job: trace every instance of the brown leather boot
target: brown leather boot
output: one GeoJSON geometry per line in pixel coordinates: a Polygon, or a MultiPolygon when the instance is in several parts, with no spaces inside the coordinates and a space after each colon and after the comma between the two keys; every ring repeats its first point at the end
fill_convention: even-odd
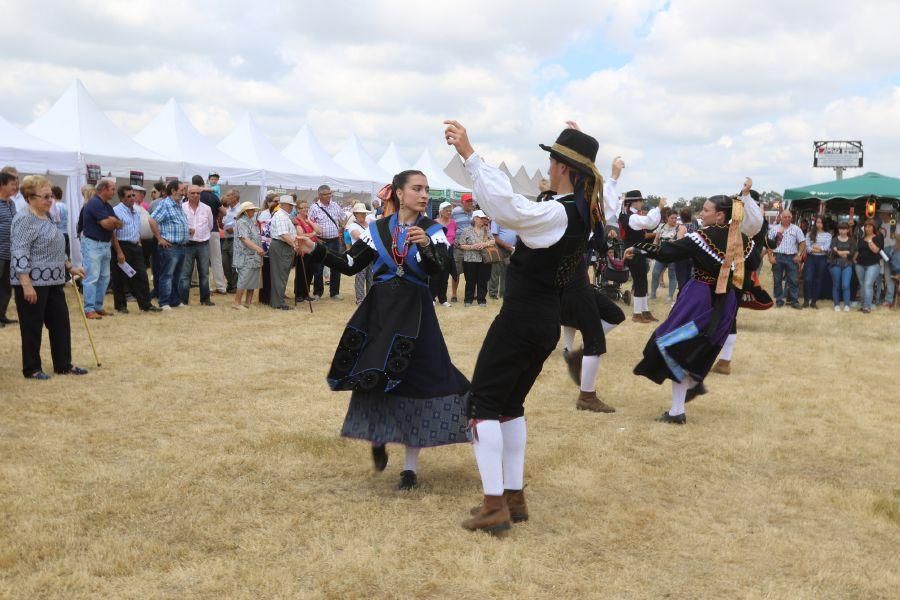
{"type": "Polygon", "coordinates": [[[647,322],[655,322],[660,321],[649,311],[644,311],[643,310],[642,315],[646,321],[647,322]]]}
{"type": "Polygon", "coordinates": [[[590,392],[580,391],[576,404],[577,410],[586,410],[594,412],[609,413],[615,412],[615,408],[607,405],[598,398],[595,392],[590,392]]]}
{"type": "Polygon", "coordinates": [[[730,375],[731,371],[730,360],[719,359],[715,364],[711,370],[716,373],[726,375],[730,375]]]}
{"type": "Polygon", "coordinates": [[[646,319],[643,315],[644,314],[636,313],[634,315],[633,313],[632,321],[638,323],[649,323],[650,321],[646,319]]]}
{"type": "MultiPolygon", "coordinates": [[[[509,510],[512,523],[524,522],[528,520],[528,511],[523,490],[505,490],[503,495],[506,500],[509,510]]],[[[470,515],[475,516],[482,510],[482,504],[474,507],[470,510],[470,515]]]]}
{"type": "Polygon", "coordinates": [[[484,531],[493,535],[501,535],[508,531],[511,527],[511,518],[509,509],[504,496],[491,496],[485,495],[482,504],[478,513],[471,518],[466,520],[462,523],[462,527],[471,531],[484,531]]]}

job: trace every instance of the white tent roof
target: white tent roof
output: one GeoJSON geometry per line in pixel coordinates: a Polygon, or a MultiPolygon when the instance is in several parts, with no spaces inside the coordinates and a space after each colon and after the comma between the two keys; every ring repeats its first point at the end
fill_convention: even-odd
{"type": "Polygon", "coordinates": [[[111,172],[117,176],[127,177],[130,170],[141,170],[149,179],[180,174],[180,165],[164,158],[134,141],[120,130],[101,110],[80,81],[76,80],[47,112],[25,129],[30,134],[59,146],[66,150],[79,153],[84,163],[99,163],[102,173],[111,172]]]}
{"type": "Polygon", "coordinates": [[[266,184],[313,189],[323,181],[309,173],[304,173],[300,167],[283,156],[264,134],[250,115],[246,112],[233,131],[218,144],[218,149],[253,168],[266,170],[266,184]]]}
{"type": "Polygon", "coordinates": [[[335,161],[324,149],[319,142],[311,128],[307,124],[302,127],[282,152],[283,156],[300,166],[304,172],[313,174],[345,179],[351,179],[352,175],[335,161]]]}
{"type": "Polygon", "coordinates": [[[74,174],[78,171],[78,164],[77,153],[64,150],[50,143],[26,133],[0,117],[0,165],[9,165],[14,166],[22,173],[45,173],[49,171],[53,173],[69,175],[74,174]]]}
{"type": "Polygon", "coordinates": [[[411,164],[402,157],[392,141],[377,164],[388,173],[392,175],[411,169],[411,164]]]}
{"type": "Polygon", "coordinates": [[[538,168],[535,172],[531,179],[533,183],[535,188],[539,190],[539,185],[541,180],[546,178],[538,168]]]}
{"type": "Polygon", "coordinates": [[[429,187],[434,190],[451,190],[459,192],[466,192],[471,190],[459,184],[445,174],[443,170],[434,159],[427,147],[418,160],[413,166],[414,169],[421,171],[425,174],[428,180],[429,187]]]}
{"type": "Polygon", "coordinates": [[[364,149],[356,136],[352,134],[343,148],[334,158],[335,162],[349,173],[356,179],[371,181],[381,186],[392,181],[392,174],[388,174],[383,168],[378,165],[364,149]]]}
{"type": "Polygon", "coordinates": [[[524,166],[521,166],[512,179],[514,190],[522,195],[533,199],[536,198],[539,192],[537,188],[528,176],[524,166]]]}
{"type": "Polygon", "coordinates": [[[513,176],[511,172],[504,161],[500,163],[498,167],[502,172],[508,176],[512,182],[513,176]]]}
{"type": "Polygon", "coordinates": [[[460,185],[470,188],[474,185],[466,170],[464,163],[458,153],[455,153],[450,161],[444,169],[444,172],[452,179],[460,185]]]}
{"type": "Polygon", "coordinates": [[[259,185],[263,180],[263,175],[260,169],[247,166],[221,151],[195,128],[181,107],[174,99],[170,99],[159,114],[139,133],[135,137],[136,141],[170,160],[183,163],[182,177],[187,177],[198,173],[204,176],[211,172],[218,172],[225,183],[259,185]]]}

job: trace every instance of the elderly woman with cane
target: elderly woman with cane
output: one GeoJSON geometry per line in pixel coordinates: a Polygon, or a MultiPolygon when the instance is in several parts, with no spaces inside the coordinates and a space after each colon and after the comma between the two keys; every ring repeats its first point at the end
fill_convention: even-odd
{"type": "Polygon", "coordinates": [[[28,176],[22,182],[21,191],[28,204],[28,210],[17,214],[11,225],[11,284],[13,285],[22,341],[23,375],[29,379],[45,380],[51,377],[42,370],[40,353],[43,325],[48,328],[54,372],[58,374],[84,375],[88,371],[71,364],[71,337],[69,315],[63,287],[68,273],[74,276],[85,277],[84,269],[72,266],[65,255],[65,237],[48,216],[53,203],[50,182],[43,176],[28,176]]]}

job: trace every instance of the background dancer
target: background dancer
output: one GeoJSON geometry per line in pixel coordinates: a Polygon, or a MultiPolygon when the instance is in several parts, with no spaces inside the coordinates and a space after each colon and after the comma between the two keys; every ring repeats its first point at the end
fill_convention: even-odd
{"type": "Polygon", "coordinates": [[[333,391],[352,390],[351,400],[342,430],[342,436],[371,441],[374,467],[383,472],[388,461],[385,443],[402,443],[406,448],[404,470],[401,474],[400,489],[417,487],[418,456],[420,448],[466,442],[465,394],[470,384],[452,363],[437,320],[429,288],[429,278],[449,269],[448,243],[441,225],[424,216],[429,201],[427,179],[420,171],[404,171],[394,176],[385,212],[391,215],[369,224],[346,254],[333,252],[322,243],[306,238],[297,238],[298,248],[331,269],[352,276],[372,264],[375,283],[349,321],[337,349],[327,377],[328,384],[333,391]]]}
{"type": "Polygon", "coordinates": [[[704,227],[682,239],[657,246],[650,243],[641,243],[625,252],[631,255],[642,252],[666,263],[690,258],[694,266],[692,277],[679,295],[667,318],[653,333],[645,347],[643,358],[634,369],[635,375],[642,375],[660,384],[667,379],[672,379],[672,405],[657,420],[668,423],[686,424],[685,403],[688,390],[703,380],[710,370],[733,324],[745,270],[752,271],[758,266],[759,255],[753,252],[754,242],[739,232],[743,206],[739,201],[727,196],[713,196],[704,205],[699,215],[704,227]],[[739,207],[732,220],[733,204],[739,207]],[[725,225],[731,219],[731,226],[725,225]]]}
{"type": "Polygon", "coordinates": [[[565,129],[552,146],[540,146],[550,153],[550,188],[558,192],[553,201],[535,203],[513,192],[509,178],[499,170],[488,166],[473,150],[464,127],[456,121],[446,121],[446,142],[454,146],[464,162],[480,205],[499,225],[518,231],[519,238],[508,268],[506,294],[500,311],[488,331],[474,370],[469,411],[474,452],[481,477],[484,494],[483,502],[463,524],[466,529],[500,533],[509,529],[512,521],[523,521],[529,518],[523,491],[526,434],[524,400],[558,341],[561,289],[572,280],[583,257],[592,224],[600,220],[599,203],[602,196],[602,178],[594,165],[598,144],[594,138],[574,129],[565,129]]]}
{"type": "MultiPolygon", "coordinates": [[[[623,209],[619,216],[620,237],[624,242],[626,249],[645,242],[645,232],[654,230],[660,222],[660,209],[665,206],[665,198],[661,199],[658,207],[648,211],[646,215],[639,214],[643,208],[644,199],[639,189],[626,192],[623,202],[623,209]]],[[[633,321],[640,323],[650,323],[658,320],[650,311],[647,297],[648,291],[648,264],[647,259],[642,253],[630,253],[631,258],[626,261],[632,277],[632,291],[633,321]]]]}

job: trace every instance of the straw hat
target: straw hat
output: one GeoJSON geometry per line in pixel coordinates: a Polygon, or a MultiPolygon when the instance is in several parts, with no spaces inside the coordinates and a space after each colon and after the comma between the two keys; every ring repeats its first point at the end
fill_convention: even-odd
{"type": "Polygon", "coordinates": [[[278,199],[278,204],[287,204],[293,206],[297,206],[292,196],[287,194],[285,195],[281,195],[278,199]]]}
{"type": "Polygon", "coordinates": [[[251,202],[245,201],[240,205],[236,214],[236,218],[241,216],[241,215],[249,210],[258,210],[258,207],[251,202]]]}
{"type": "Polygon", "coordinates": [[[368,214],[371,212],[367,208],[364,203],[359,202],[354,204],[351,211],[353,214],[360,213],[368,214]]]}

